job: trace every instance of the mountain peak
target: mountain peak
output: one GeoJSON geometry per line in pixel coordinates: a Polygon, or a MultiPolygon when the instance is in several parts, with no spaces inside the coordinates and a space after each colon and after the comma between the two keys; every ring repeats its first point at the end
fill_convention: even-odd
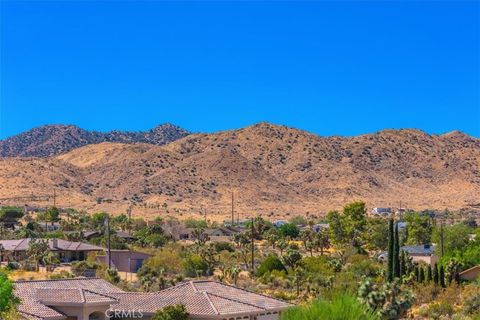
{"type": "Polygon", "coordinates": [[[0,141],[0,157],[46,157],[61,154],[82,146],[104,142],[110,142],[131,143],[140,142],[161,145],[177,140],[189,134],[189,132],[179,127],[169,123],[167,123],[145,132],[133,132],[116,130],[105,133],[86,130],[74,125],[52,124],[41,126],[0,141]]]}

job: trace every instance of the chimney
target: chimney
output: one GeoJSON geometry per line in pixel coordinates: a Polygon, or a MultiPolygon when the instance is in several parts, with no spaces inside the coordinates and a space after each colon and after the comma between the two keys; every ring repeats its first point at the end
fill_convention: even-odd
{"type": "Polygon", "coordinates": [[[54,238],[53,240],[52,238],[52,246],[54,249],[58,249],[58,239],[54,238]]]}

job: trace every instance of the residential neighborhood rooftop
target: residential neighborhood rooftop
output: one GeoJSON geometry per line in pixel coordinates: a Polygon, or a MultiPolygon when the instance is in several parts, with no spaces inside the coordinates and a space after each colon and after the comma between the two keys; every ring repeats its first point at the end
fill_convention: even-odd
{"type": "Polygon", "coordinates": [[[152,315],[158,310],[170,305],[183,304],[190,315],[204,319],[214,319],[242,315],[263,314],[281,311],[291,306],[291,304],[273,298],[219,282],[206,280],[188,281],[158,292],[151,293],[125,292],[117,287],[102,279],[94,278],[78,278],[74,279],[27,281],[16,281],[15,286],[15,293],[21,300],[18,310],[25,319],[36,319],[49,320],[66,319],[68,315],[58,310],[56,306],[86,306],[90,304],[104,305],[111,310],[139,310],[145,315],[152,315]]]}

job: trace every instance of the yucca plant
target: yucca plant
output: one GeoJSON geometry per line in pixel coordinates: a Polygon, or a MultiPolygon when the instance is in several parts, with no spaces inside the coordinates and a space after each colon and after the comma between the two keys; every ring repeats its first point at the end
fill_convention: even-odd
{"type": "Polygon", "coordinates": [[[288,310],[281,315],[281,320],[321,320],[325,319],[332,320],[379,320],[379,317],[371,311],[353,295],[345,294],[339,294],[329,301],[320,299],[316,300],[309,304],[295,307],[288,310]]]}

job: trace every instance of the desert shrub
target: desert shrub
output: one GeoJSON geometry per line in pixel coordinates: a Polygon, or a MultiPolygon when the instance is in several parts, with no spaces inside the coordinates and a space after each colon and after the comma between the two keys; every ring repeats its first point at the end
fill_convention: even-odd
{"type": "Polygon", "coordinates": [[[316,320],[320,319],[341,320],[378,320],[379,318],[363,304],[357,300],[355,296],[347,294],[339,294],[329,301],[325,300],[314,300],[311,304],[295,307],[288,310],[281,315],[281,320],[316,320]]]}
{"type": "Polygon", "coordinates": [[[187,320],[188,318],[188,314],[184,305],[176,305],[172,306],[168,306],[156,312],[154,316],[153,315],[152,320],[187,320]]]}
{"type": "Polygon", "coordinates": [[[183,264],[184,271],[187,277],[196,277],[202,275],[208,275],[209,269],[209,267],[207,263],[198,255],[190,255],[185,260],[183,264]]]}
{"type": "Polygon", "coordinates": [[[275,255],[270,255],[266,257],[266,258],[260,265],[257,270],[257,276],[261,277],[262,276],[266,273],[270,273],[274,270],[282,271],[286,271],[286,269],[284,265],[280,259],[275,255]]]}
{"type": "Polygon", "coordinates": [[[143,265],[138,271],[138,276],[143,276],[154,271],[162,269],[167,274],[172,274],[170,275],[178,274],[182,272],[182,266],[183,262],[181,257],[179,251],[174,248],[164,248],[164,249],[156,251],[154,255],[145,261],[143,265]]]}
{"type": "Polygon", "coordinates": [[[20,268],[20,264],[18,262],[14,262],[10,261],[10,263],[9,261],[6,267],[7,270],[18,270],[20,268]]]}
{"type": "Polygon", "coordinates": [[[453,315],[455,311],[453,306],[451,303],[445,302],[436,302],[429,305],[426,311],[426,316],[428,316],[430,320],[431,319],[435,320],[440,319],[444,316],[449,316],[453,315]]]}
{"type": "Polygon", "coordinates": [[[52,279],[61,279],[74,278],[75,276],[75,275],[65,270],[61,270],[61,271],[50,275],[49,278],[52,279]]]}
{"type": "Polygon", "coordinates": [[[184,220],[184,226],[187,228],[207,228],[208,226],[206,221],[204,220],[196,220],[191,218],[184,220]]]}
{"type": "Polygon", "coordinates": [[[463,312],[468,315],[479,315],[480,317],[480,292],[476,292],[470,296],[465,299],[463,306],[463,312]]]}
{"type": "Polygon", "coordinates": [[[227,242],[223,242],[222,241],[218,242],[215,242],[214,247],[215,245],[215,250],[218,252],[224,251],[233,252],[235,251],[231,244],[227,242]]]}

